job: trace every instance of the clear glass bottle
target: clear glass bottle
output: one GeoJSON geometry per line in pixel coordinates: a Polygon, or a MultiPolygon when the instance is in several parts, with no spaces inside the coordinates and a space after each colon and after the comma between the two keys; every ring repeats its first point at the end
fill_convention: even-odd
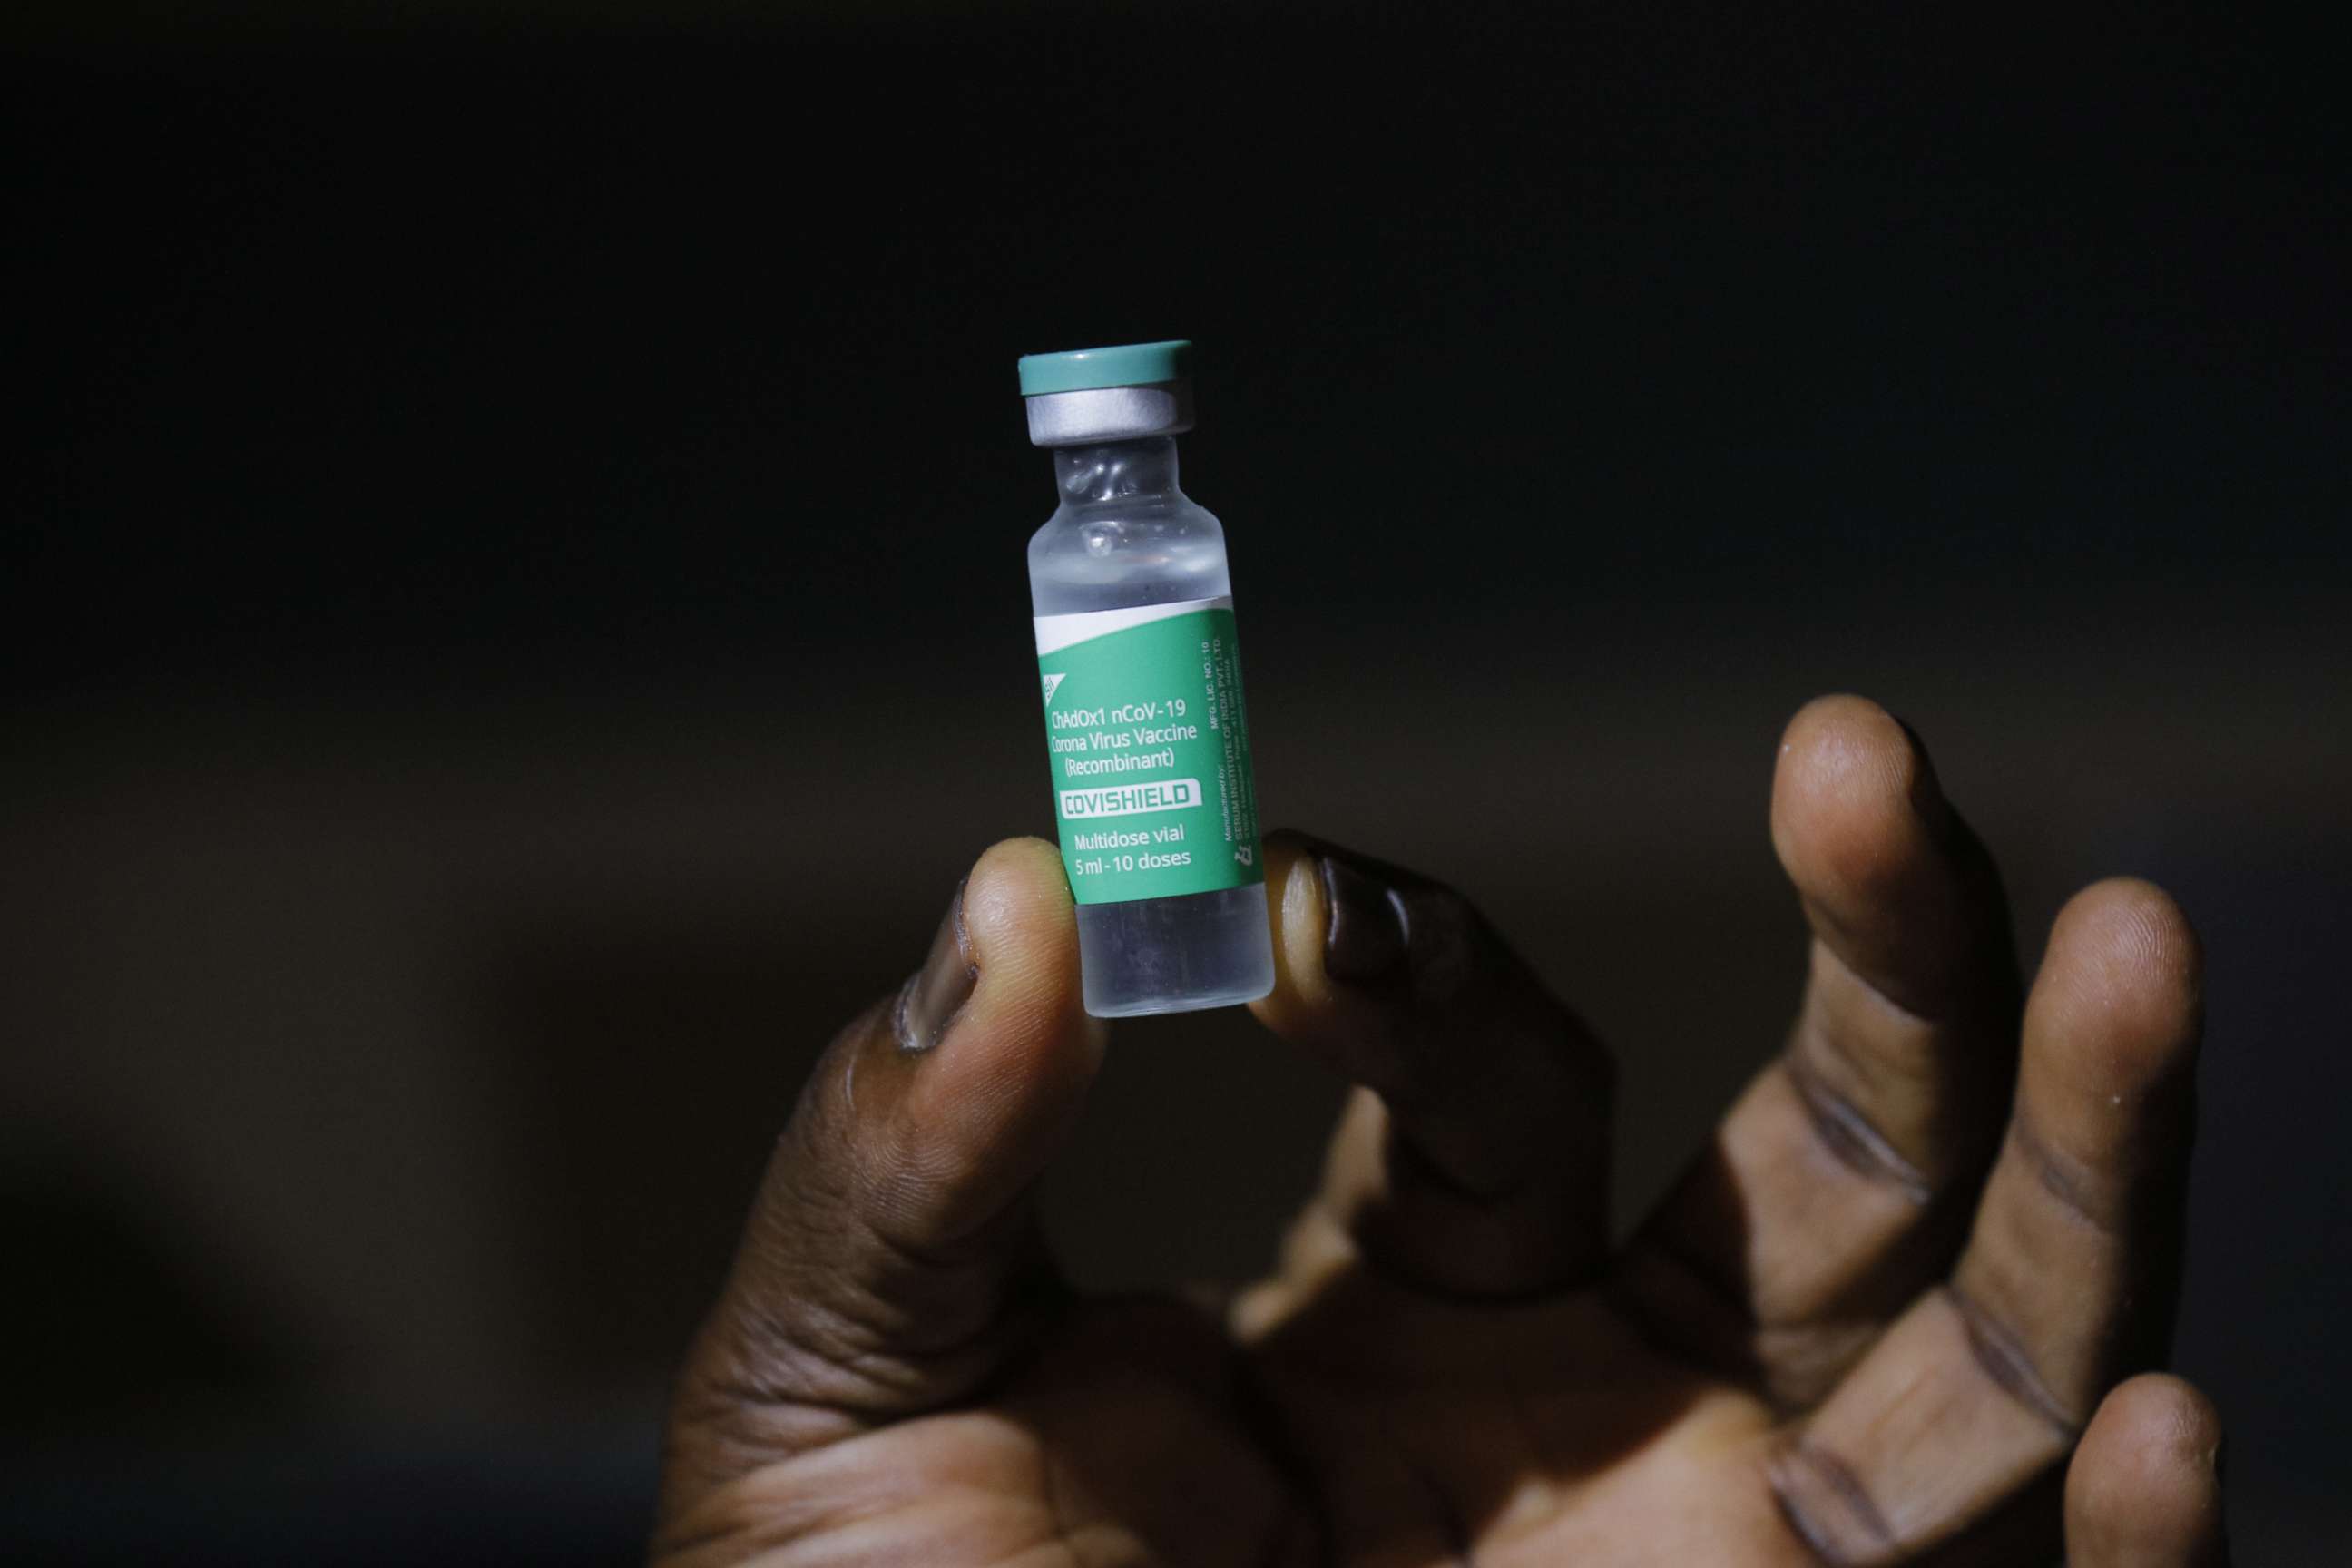
{"type": "MultiPolygon", "coordinates": [[[[1023,360],[1033,441],[1052,448],[1060,506],[1028,543],[1028,564],[1042,651],[1047,619],[1163,607],[1220,605],[1230,655],[1231,585],[1222,526],[1180,489],[1175,435],[1192,426],[1189,384],[1181,378],[1185,344],[1150,344],[1023,360]],[[1143,384],[1099,384],[1122,376],[1154,376],[1143,384]]],[[[1212,776],[1206,793],[1234,792],[1242,803],[1242,826],[1215,839],[1217,803],[1204,800],[1196,811],[1109,818],[1124,837],[1144,837],[1188,816],[1197,818],[1191,852],[1240,884],[1165,896],[1089,898],[1099,884],[1074,874],[1087,1009],[1102,1017],[1209,1008],[1256,999],[1273,987],[1273,963],[1265,892],[1256,858],[1255,814],[1236,659],[1226,660],[1225,722],[1236,736],[1223,784],[1212,776]]],[[[1174,699],[1192,731],[1220,701],[1213,679],[1207,694],[1174,699]]],[[[1062,810],[1065,860],[1083,869],[1084,826],[1062,810]]],[[[1139,677],[1134,695],[1157,695],[1167,683],[1139,677]]],[[[1045,678],[1051,740],[1057,676],[1045,678]]],[[[1056,752],[1057,785],[1088,782],[1063,777],[1065,757],[1056,752]]],[[[1176,732],[1147,722],[1138,732],[1148,738],[1176,732]]],[[[1202,773],[1187,752],[1172,766],[1202,773]]],[[[1114,786],[1153,778],[1148,773],[1113,779],[1114,786]]],[[[1087,630],[1090,622],[1055,622],[1087,630]]]]}

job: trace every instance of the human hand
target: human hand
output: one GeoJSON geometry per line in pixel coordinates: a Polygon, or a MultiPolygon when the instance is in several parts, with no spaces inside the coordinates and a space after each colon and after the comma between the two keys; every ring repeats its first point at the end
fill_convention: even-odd
{"type": "Polygon", "coordinates": [[[2213,1411],[2188,1384],[2152,1372],[2169,1331],[2200,1018],[2197,939],[2166,895],[2137,881],[2098,883],[2061,911],[2030,996],[2020,991],[1999,879],[1906,731],[1870,703],[1844,697],[1811,703],[1790,725],[1773,785],[1772,837],[1813,932],[1809,984],[1791,1034],[1648,1221],[1614,1248],[1604,1230],[1611,1065],[1596,1043],[1459,896],[1412,874],[1296,837],[1267,841],[1278,984],[1254,1010],[1275,1033],[1355,1082],[1325,1170],[1273,1273],[1215,1312],[1172,1300],[1077,1298],[1054,1274],[1028,1196],[1099,1063],[1103,1029],[1081,1012],[1074,919],[1057,856],[1035,840],[998,845],[974,866],[921,973],[837,1038],[806,1085],[763,1183],[730,1276],[680,1378],[667,1438],[656,1560],[669,1564],[2012,1564],[2065,1552],[2074,1568],[2201,1568],[2224,1562],[2213,1411]]]}

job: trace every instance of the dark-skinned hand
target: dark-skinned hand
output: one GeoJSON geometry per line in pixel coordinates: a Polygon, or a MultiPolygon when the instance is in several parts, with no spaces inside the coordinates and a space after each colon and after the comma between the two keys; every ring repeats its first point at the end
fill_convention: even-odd
{"type": "MultiPolygon", "coordinates": [[[[1083,1299],[1062,1285],[1041,1242],[1031,1190],[1078,1112],[1105,1037],[1082,1010],[1073,911],[1057,855],[1034,839],[997,845],[972,868],[921,973],[838,1037],[805,1087],[767,1173],[730,1278],[682,1372],[669,1426],[656,1560],[670,1565],[1250,1566],[2011,1564],[2178,1568],[2224,1563],[2214,1413],[2189,1385],[2153,1371],[2169,1334],[2200,1025],[2199,945],[2175,904],[2144,882],[2100,882],[2063,908],[2023,999],[1998,877],[1906,730],[1866,700],[1815,701],[1792,721],[1779,754],[1770,830],[1812,933],[1808,989],[1788,1037],[1647,1222],[1612,1248],[1604,1223],[1612,1070],[1603,1050],[1457,894],[1412,873],[1296,836],[1265,846],[1278,979],[1259,1020],[1354,1083],[1325,1172],[1271,1274],[1214,1312],[1171,1299],[1083,1299]]],[[[1674,966],[1706,984],[1706,954],[1674,966]]]]}

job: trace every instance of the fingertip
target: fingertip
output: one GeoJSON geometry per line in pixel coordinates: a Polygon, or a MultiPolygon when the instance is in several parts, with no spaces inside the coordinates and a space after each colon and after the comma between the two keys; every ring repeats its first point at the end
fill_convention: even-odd
{"type": "Polygon", "coordinates": [[[2065,1050],[2078,1081],[2114,1095],[2130,1095],[2161,1083],[2194,1062],[2202,1018],[2202,958],[2198,935],[2177,902],[2160,888],[2138,879],[2115,878],[2095,884],[2070,899],[2054,922],[2032,1009],[2044,1027],[2036,1033],[2065,1050]]]}
{"type": "Polygon", "coordinates": [[[2085,991],[2102,1002],[2119,1005],[2144,998],[2149,1005],[2164,1007],[2168,1020],[2195,1009],[2201,1004],[2202,965],[2201,942],[2182,909],[2164,889],[2140,879],[2118,876],[2093,884],[2069,900],[2054,921],[2051,945],[2082,960],[2077,970],[2085,991]]]}
{"type": "Polygon", "coordinates": [[[1776,771],[1771,816],[1775,847],[1788,873],[1808,899],[1837,905],[1882,899],[1900,889],[1945,809],[1931,764],[1907,728],[1878,704],[1856,695],[1818,698],[1800,710],[1784,731],[1776,771]]]}
{"type": "Polygon", "coordinates": [[[1853,742],[1881,744],[1903,741],[1908,732],[1880,703],[1856,693],[1831,693],[1811,699],[1797,710],[1784,729],[1781,750],[1783,754],[1822,748],[1833,749],[1853,742]]]}
{"type": "Polygon", "coordinates": [[[2210,1397],[2188,1380],[2168,1373],[2147,1373],[2125,1381],[2103,1400],[2085,1436],[2081,1452],[2086,1457],[2111,1464],[2144,1464],[2171,1475],[2186,1468],[2214,1472],[2223,1434],[2219,1411],[2210,1397]]]}
{"type": "Polygon", "coordinates": [[[967,879],[967,889],[986,889],[992,899],[1023,906],[1034,903],[1067,910],[1073,906],[1058,850],[1050,843],[1033,836],[1019,836],[1000,841],[987,847],[975,861],[967,879]]]}
{"type": "Polygon", "coordinates": [[[1041,981],[1048,991],[1058,993],[1065,980],[1074,985],[1078,972],[1075,908],[1058,850],[1039,838],[1024,837],[1003,840],[982,852],[965,880],[963,915],[984,987],[993,973],[1001,988],[1015,983],[1032,990],[1041,981]]]}
{"type": "Polygon", "coordinates": [[[1861,697],[1835,695],[1809,702],[1788,725],[1776,771],[1770,822],[1774,847],[1817,938],[1878,994],[1921,1017],[1943,1018],[1973,1009],[1989,1011],[2012,997],[2005,910],[1990,861],[1945,800],[1926,751],[1907,727],[1879,705],[1861,697]]]}
{"type": "Polygon", "coordinates": [[[893,1161],[904,1171],[921,1176],[936,1228],[949,1232],[1003,1207],[1036,1173],[1075,1114],[1100,1062],[1106,1037],[1104,1025],[1086,1013],[1074,908],[1057,850],[1037,838],[1014,838],[994,845],[977,858],[962,888],[961,914],[973,980],[970,993],[933,1050],[914,1068],[892,1120],[893,1161]]]}
{"type": "Polygon", "coordinates": [[[2090,1564],[2202,1564],[2221,1562],[2222,1501],[2219,1468],[2222,1426],[2211,1400],[2187,1381],[2166,1373],[2147,1373],[2128,1380],[2109,1393],[2094,1415],[2066,1476],[2065,1506],[2069,1548],[2075,1561],[2090,1564]]]}
{"type": "Polygon", "coordinates": [[[971,1009],[984,1026],[972,1033],[999,1039],[1075,1032],[1098,1044],[1101,1024],[1085,1013],[1075,906],[1058,850],[1039,838],[1024,837],[1002,841],[982,853],[970,872],[963,893],[963,913],[978,978],[971,1009]]]}
{"type": "Polygon", "coordinates": [[[1257,1018],[1279,1029],[1284,1020],[1329,1002],[1331,983],[1322,963],[1329,920],[1315,841],[1291,829],[1267,835],[1263,843],[1276,982],[1267,994],[1248,1005],[1257,1018]]]}

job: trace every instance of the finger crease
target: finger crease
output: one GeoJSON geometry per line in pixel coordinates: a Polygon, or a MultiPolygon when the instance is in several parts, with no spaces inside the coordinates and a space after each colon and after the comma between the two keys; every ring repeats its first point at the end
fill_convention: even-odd
{"type": "Polygon", "coordinates": [[[1931,1028],[1948,1024],[1956,1009],[1949,1007],[1931,1009],[1906,1002],[1895,995],[1873,976],[1851,963],[1845,963],[1846,970],[1857,981],[1864,994],[1901,1022],[1920,1028],[1931,1028]]]}
{"type": "Polygon", "coordinates": [[[919,1340],[908,1339],[885,1312],[869,1310],[808,1291],[782,1310],[761,1314],[756,1321],[755,1363],[735,1377],[745,1394],[760,1403],[807,1406],[860,1417],[898,1412],[960,1395],[987,1374],[1021,1336],[1023,1326],[1014,1302],[1008,1302],[919,1340]],[[845,1385],[829,1392],[817,1380],[829,1371],[845,1385]]]}
{"type": "Polygon", "coordinates": [[[2021,1405],[2042,1420],[2070,1444],[2079,1438],[2083,1424],[2050,1389],[2038,1373],[2021,1339],[1995,1314],[1955,1285],[1947,1284],[1944,1292],[1960,1317],[1972,1354],[1980,1371],[2021,1405]]]}
{"type": "Polygon", "coordinates": [[[1853,979],[1872,1001],[1901,1021],[1917,1026],[1936,1026],[1948,1022],[1961,1008],[1955,1006],[1933,1007],[1907,1002],[1897,996],[1887,985],[1848,955],[1842,944],[1817,934],[1815,942],[1853,979]]]}
{"type": "Polygon", "coordinates": [[[1934,1196],[1934,1189],[1924,1174],[1899,1152],[1849,1096],[1832,1087],[1793,1050],[1783,1058],[1783,1067],[1818,1139],[1840,1163],[1865,1178],[1898,1187],[1913,1204],[1925,1206],[1934,1196]]]}
{"type": "Polygon", "coordinates": [[[1848,1563],[1891,1555],[1895,1544],[1894,1530],[1852,1468],[1837,1456],[1801,1439],[1774,1458],[1767,1476],[1781,1517],[1790,1531],[1824,1568],[1847,1568],[1848,1563]]]}
{"type": "Polygon", "coordinates": [[[2009,1134],[2010,1143],[2041,1187],[2073,1219],[2104,1235],[2115,1235],[2120,1230],[2120,1218],[2113,1205],[2096,1194],[2082,1166],[2048,1142],[2040,1133],[2021,1106],[2012,1115],[2009,1134]]]}
{"type": "Polygon", "coordinates": [[[1001,1239],[997,1229],[1005,1216],[1000,1214],[958,1234],[946,1235],[934,1241],[915,1241],[896,1234],[886,1224],[872,1220],[862,1220],[860,1229],[911,1276],[953,1274],[970,1270],[989,1261],[1001,1239]]]}
{"type": "Polygon", "coordinates": [[[708,1420],[715,1426],[730,1419],[761,1421],[774,1415],[798,1414],[834,1418],[853,1427],[869,1428],[897,1417],[898,1407],[874,1402],[858,1402],[809,1386],[786,1387],[779,1376],[729,1373],[706,1376],[702,1384],[711,1407],[708,1420]]]}

